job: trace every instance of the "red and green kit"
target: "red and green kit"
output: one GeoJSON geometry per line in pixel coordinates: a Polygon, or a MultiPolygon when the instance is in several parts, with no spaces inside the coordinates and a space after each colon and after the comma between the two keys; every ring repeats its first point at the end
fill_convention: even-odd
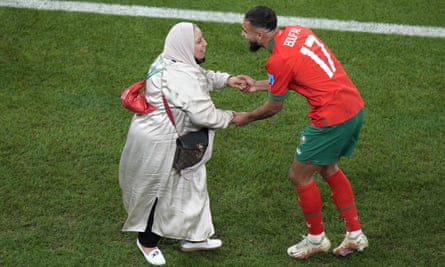
{"type": "Polygon", "coordinates": [[[310,29],[298,25],[294,26],[288,26],[278,30],[269,48],[271,54],[267,61],[265,66],[269,79],[269,94],[272,99],[283,100],[287,98],[291,89],[306,98],[310,106],[310,110],[308,114],[311,126],[322,127],[336,125],[344,122],[356,115],[364,107],[364,103],[357,89],[337,59],[330,50],[310,29]]]}

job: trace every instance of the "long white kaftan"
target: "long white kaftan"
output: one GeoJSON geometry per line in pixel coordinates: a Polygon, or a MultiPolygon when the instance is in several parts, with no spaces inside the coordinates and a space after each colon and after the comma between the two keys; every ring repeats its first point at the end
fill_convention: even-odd
{"type": "Polygon", "coordinates": [[[178,130],[182,133],[198,130],[203,127],[213,128],[226,128],[232,118],[232,111],[217,109],[211,100],[209,92],[224,88],[229,74],[205,70],[199,67],[167,59],[161,55],[153,64],[147,81],[145,97],[148,102],[157,108],[154,112],[142,115],[134,115],[129,130],[126,143],[121,157],[119,173],[119,182],[122,190],[124,206],[128,215],[122,230],[126,231],[145,232],[150,211],[157,197],[158,200],[155,211],[152,231],[164,237],[196,241],[205,240],[214,234],[214,227],[212,221],[206,179],[206,168],[205,163],[210,159],[212,148],[214,130],[209,131],[209,145],[204,160],[190,169],[183,170],[180,175],[172,166],[176,146],[175,142],[177,134],[164,109],[161,94],[161,89],[168,102],[176,123],[178,130]]]}

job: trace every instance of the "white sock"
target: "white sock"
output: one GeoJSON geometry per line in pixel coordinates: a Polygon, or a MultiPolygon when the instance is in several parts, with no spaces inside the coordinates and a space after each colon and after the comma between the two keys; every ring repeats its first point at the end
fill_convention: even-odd
{"type": "Polygon", "coordinates": [[[348,234],[350,238],[354,239],[358,237],[362,232],[361,230],[357,230],[355,231],[347,232],[347,236],[348,234]]]}
{"type": "Polygon", "coordinates": [[[316,235],[308,234],[307,237],[310,242],[314,244],[320,244],[323,239],[325,235],[325,233],[323,232],[320,234],[316,235]]]}

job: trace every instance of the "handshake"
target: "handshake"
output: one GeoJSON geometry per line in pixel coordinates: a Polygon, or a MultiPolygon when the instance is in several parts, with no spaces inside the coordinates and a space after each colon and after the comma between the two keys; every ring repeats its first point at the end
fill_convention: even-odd
{"type": "MultiPolygon", "coordinates": [[[[233,117],[230,123],[236,125],[236,127],[241,127],[246,125],[251,122],[259,119],[263,119],[271,116],[280,111],[282,106],[282,101],[277,101],[269,102],[272,100],[268,100],[264,105],[253,111],[249,112],[233,112],[233,117]]],[[[268,80],[261,80],[257,81],[248,76],[244,75],[239,75],[237,76],[230,76],[227,81],[227,86],[234,88],[239,88],[241,92],[247,93],[251,93],[260,91],[264,91],[268,90],[268,80]]]]}
{"type": "Polygon", "coordinates": [[[258,87],[263,84],[260,82],[264,82],[262,81],[257,81],[250,77],[245,75],[240,75],[236,76],[229,76],[229,77],[227,81],[227,86],[234,88],[239,88],[242,92],[249,93],[265,90],[267,90],[267,83],[265,88],[261,87],[258,87]]]}

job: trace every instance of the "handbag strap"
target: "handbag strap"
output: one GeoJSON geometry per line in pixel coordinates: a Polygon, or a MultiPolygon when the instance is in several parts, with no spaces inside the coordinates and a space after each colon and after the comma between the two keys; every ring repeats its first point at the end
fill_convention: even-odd
{"type": "Polygon", "coordinates": [[[171,122],[175,128],[176,130],[176,124],[173,116],[166,99],[164,95],[162,95],[162,99],[163,101],[164,107],[171,122]]]}
{"type": "Polygon", "coordinates": [[[163,70],[161,70],[161,90],[160,88],[163,104],[169,119],[174,127],[179,137],[180,135],[180,134],[176,126],[176,124],[173,116],[167,101],[163,93],[162,92],[162,84],[163,74],[163,70]]]}

